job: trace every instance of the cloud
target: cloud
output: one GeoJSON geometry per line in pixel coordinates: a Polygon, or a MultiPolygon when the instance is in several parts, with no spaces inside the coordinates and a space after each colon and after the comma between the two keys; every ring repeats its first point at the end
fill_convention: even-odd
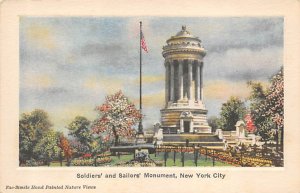
{"type": "Polygon", "coordinates": [[[87,43],[72,50],[73,60],[73,64],[85,71],[91,69],[101,71],[105,70],[115,74],[124,73],[131,73],[133,70],[138,69],[138,65],[139,61],[138,56],[138,49],[130,49],[130,43],[123,43],[125,40],[120,40],[118,41],[116,40],[112,42],[107,43],[106,41],[100,41],[91,43],[87,43]]]}
{"type": "Polygon", "coordinates": [[[241,49],[230,49],[225,52],[221,53],[216,52],[208,53],[205,59],[204,64],[204,76],[213,79],[218,79],[222,78],[227,80],[236,81],[245,80],[243,81],[254,80],[267,80],[271,75],[276,73],[280,68],[283,64],[283,52],[282,48],[278,47],[270,47],[268,48],[253,50],[245,48],[241,49]]]}
{"type": "Polygon", "coordinates": [[[62,130],[72,121],[73,121],[76,116],[84,116],[91,121],[95,121],[94,120],[97,116],[97,112],[95,111],[94,110],[95,107],[91,105],[81,104],[83,105],[77,104],[73,104],[71,105],[67,105],[63,107],[57,107],[48,111],[50,119],[55,123],[55,129],[59,129],[62,130]]]}
{"type": "Polygon", "coordinates": [[[120,79],[115,77],[99,76],[94,76],[92,77],[88,77],[83,83],[83,87],[93,91],[95,91],[99,92],[103,91],[107,94],[113,94],[120,90],[123,90],[124,86],[124,79],[120,79]]]}
{"type": "MultiPolygon", "coordinates": [[[[247,86],[247,85],[246,81],[237,82],[233,82],[225,80],[213,80],[215,81],[210,81],[206,83],[205,84],[203,90],[204,88],[204,99],[207,100],[216,100],[225,101],[229,99],[232,96],[238,97],[242,99],[247,99],[250,95],[251,91],[251,87],[247,86]]],[[[265,81],[260,81],[265,88],[269,85],[269,82],[265,81]]]]}
{"type": "MultiPolygon", "coordinates": [[[[163,82],[165,78],[164,75],[160,74],[161,75],[143,75],[142,78],[142,83],[145,84],[157,83],[161,82],[163,85],[162,81],[163,82]]],[[[135,84],[139,84],[139,80],[140,82],[139,78],[135,79],[134,82],[135,84]]]]}
{"type": "MultiPolygon", "coordinates": [[[[147,107],[145,108],[149,107],[154,108],[152,107],[162,108],[164,106],[165,96],[165,92],[166,91],[162,90],[161,91],[150,94],[144,95],[142,97],[143,106],[147,107]]],[[[132,99],[135,104],[139,104],[139,98],[132,99]]]]}
{"type": "Polygon", "coordinates": [[[104,56],[111,55],[115,55],[123,52],[120,51],[124,49],[121,44],[108,44],[94,43],[92,44],[90,43],[85,45],[80,49],[80,51],[83,56],[98,55],[106,55],[104,56]]]}
{"type": "Polygon", "coordinates": [[[222,52],[231,49],[248,48],[254,50],[265,48],[269,46],[274,46],[283,47],[283,18],[247,18],[243,17],[243,18],[236,17],[234,18],[209,18],[204,22],[200,22],[202,27],[200,32],[200,38],[202,38],[205,47],[211,52],[222,52]]]}
{"type": "Polygon", "coordinates": [[[53,30],[48,26],[44,26],[36,24],[33,24],[29,26],[26,31],[26,36],[27,34],[28,39],[34,42],[40,47],[45,48],[50,50],[56,48],[56,43],[53,34],[53,30]]]}
{"type": "Polygon", "coordinates": [[[23,78],[21,83],[22,87],[27,88],[39,89],[48,88],[52,87],[55,83],[55,81],[53,77],[47,74],[43,73],[35,74],[37,73],[27,73],[24,78],[23,78]]]}
{"type": "Polygon", "coordinates": [[[169,18],[153,17],[149,23],[154,36],[159,38],[163,37],[162,42],[174,35],[179,31],[180,31],[181,25],[186,25],[188,31],[190,31],[192,35],[197,36],[202,40],[205,48],[210,52],[223,52],[229,49],[249,48],[250,49],[261,49],[270,46],[274,46],[283,47],[283,17],[261,17],[257,18],[249,17],[233,17],[227,18],[221,17],[217,18],[211,17],[173,17],[169,18]]]}
{"type": "Polygon", "coordinates": [[[235,96],[241,98],[245,98],[249,96],[250,92],[250,88],[247,87],[246,83],[242,82],[233,82],[217,80],[215,81],[211,81],[205,84],[204,91],[204,97],[206,100],[209,99],[211,100],[216,99],[223,99],[223,100],[227,99],[231,96],[235,96]]]}

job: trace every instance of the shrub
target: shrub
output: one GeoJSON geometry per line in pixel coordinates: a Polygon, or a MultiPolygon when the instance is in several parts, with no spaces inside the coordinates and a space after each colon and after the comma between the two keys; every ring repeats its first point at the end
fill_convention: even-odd
{"type": "MultiPolygon", "coordinates": [[[[93,158],[85,159],[80,158],[76,159],[73,159],[72,161],[72,165],[75,166],[94,166],[94,162],[95,163],[93,158]]],[[[97,165],[100,164],[110,163],[113,160],[109,157],[104,157],[100,158],[96,158],[96,161],[97,165]]]]}
{"type": "Polygon", "coordinates": [[[44,161],[40,161],[33,159],[29,159],[31,160],[26,160],[25,165],[23,166],[29,167],[33,167],[40,166],[44,165],[44,161]]]}

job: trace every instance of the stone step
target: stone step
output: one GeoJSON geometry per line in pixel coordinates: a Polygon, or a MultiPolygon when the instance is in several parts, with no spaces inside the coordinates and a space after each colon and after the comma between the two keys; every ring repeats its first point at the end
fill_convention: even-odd
{"type": "Polygon", "coordinates": [[[189,143],[198,142],[222,142],[222,140],[217,137],[218,136],[212,134],[206,135],[194,135],[188,134],[190,135],[186,135],[182,134],[184,135],[163,135],[163,142],[183,142],[185,143],[188,138],[189,142],[189,143]]]}
{"type": "Polygon", "coordinates": [[[224,146],[204,146],[202,147],[206,147],[210,149],[216,149],[223,150],[224,148],[224,146]]]}
{"type": "Polygon", "coordinates": [[[210,133],[194,133],[196,134],[188,133],[182,133],[180,134],[162,134],[165,136],[217,136],[217,135],[210,133]]]}
{"type": "MultiPolygon", "coordinates": [[[[190,142],[189,145],[191,145],[195,144],[196,146],[199,145],[203,147],[219,146],[222,146],[223,148],[224,144],[223,142],[190,142]]],[[[163,142],[163,145],[183,145],[187,144],[185,142],[171,141],[169,142],[163,142]]]]}

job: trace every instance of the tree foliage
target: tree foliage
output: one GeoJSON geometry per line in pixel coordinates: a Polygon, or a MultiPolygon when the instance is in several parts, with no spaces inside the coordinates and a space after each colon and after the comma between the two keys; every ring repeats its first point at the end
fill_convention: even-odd
{"type": "Polygon", "coordinates": [[[61,154],[61,156],[66,158],[67,160],[68,163],[71,158],[73,153],[73,151],[70,144],[68,139],[62,134],[61,134],[59,138],[59,146],[61,149],[62,156],[61,154]]]}
{"type": "Polygon", "coordinates": [[[267,111],[266,98],[267,91],[263,88],[262,84],[258,82],[248,82],[248,84],[252,89],[250,97],[249,97],[251,102],[250,106],[251,116],[254,122],[254,124],[257,128],[257,133],[261,136],[263,140],[267,141],[273,139],[272,129],[274,126],[269,116],[266,116],[265,112],[267,111]]]}
{"type": "Polygon", "coordinates": [[[248,85],[251,86],[252,90],[250,98],[251,102],[250,108],[251,110],[251,114],[253,118],[255,124],[258,130],[257,131],[262,138],[266,141],[274,139],[274,130],[280,129],[283,134],[284,116],[284,90],[283,71],[282,67],[277,74],[272,77],[270,87],[264,90],[262,84],[258,82],[249,82],[248,85]]]}
{"type": "Polygon", "coordinates": [[[215,116],[210,116],[208,119],[208,123],[210,127],[211,127],[213,132],[214,132],[218,129],[221,129],[221,119],[215,116]]]}
{"type": "Polygon", "coordinates": [[[34,150],[35,154],[39,155],[39,158],[42,159],[46,160],[48,164],[54,159],[59,157],[60,153],[60,149],[61,150],[58,144],[59,144],[59,133],[51,129],[44,135],[34,148],[34,150]]]}
{"type": "Polygon", "coordinates": [[[94,137],[94,139],[92,143],[91,144],[91,151],[90,151],[92,155],[96,157],[97,155],[98,154],[103,152],[104,150],[103,144],[104,146],[103,140],[101,136],[97,137],[94,137]]]}
{"type": "Polygon", "coordinates": [[[19,150],[20,160],[26,160],[37,157],[39,155],[35,154],[34,154],[33,150],[36,145],[50,129],[52,125],[52,124],[49,119],[48,115],[45,111],[38,109],[35,110],[29,113],[23,113],[19,121],[19,150]]]}
{"type": "Polygon", "coordinates": [[[140,111],[136,109],[135,105],[129,101],[127,97],[120,91],[112,95],[107,96],[105,103],[100,106],[97,106],[96,109],[99,113],[100,117],[94,122],[93,129],[94,133],[105,135],[104,139],[109,141],[109,138],[113,137],[115,141],[115,145],[119,144],[118,143],[119,137],[126,137],[134,135],[134,129],[132,128],[142,117],[140,111]]]}
{"type": "MultiPolygon", "coordinates": [[[[90,149],[90,145],[92,141],[92,137],[91,128],[90,129],[91,122],[85,117],[81,116],[77,116],[67,127],[67,128],[69,131],[69,135],[74,137],[81,145],[81,146],[85,146],[88,150],[90,149]]],[[[78,146],[80,146],[79,143],[78,146]]]]}
{"type": "Polygon", "coordinates": [[[266,115],[269,115],[272,119],[272,120],[279,128],[283,129],[284,125],[284,87],[283,72],[283,68],[281,68],[279,72],[275,75],[273,76],[271,81],[271,85],[267,93],[266,99],[267,103],[267,108],[266,115]]]}
{"type": "Polygon", "coordinates": [[[231,97],[227,102],[222,104],[221,111],[220,116],[221,114],[221,125],[223,130],[229,131],[231,130],[235,130],[235,126],[236,122],[243,119],[245,115],[246,111],[246,109],[245,105],[239,98],[235,97],[231,97]]]}

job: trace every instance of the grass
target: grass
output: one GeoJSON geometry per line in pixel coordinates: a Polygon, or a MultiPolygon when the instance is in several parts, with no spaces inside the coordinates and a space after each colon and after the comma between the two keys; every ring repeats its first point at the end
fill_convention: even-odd
{"type": "Polygon", "coordinates": [[[120,157],[116,156],[110,156],[112,160],[110,164],[111,165],[115,165],[121,162],[127,162],[133,159],[133,154],[129,154],[131,155],[121,155],[120,157]]]}
{"type": "MultiPolygon", "coordinates": [[[[181,156],[181,154],[180,153],[176,153],[175,162],[174,164],[174,152],[170,153],[169,152],[166,164],[167,167],[182,167],[181,156]]],[[[203,156],[199,156],[197,162],[197,167],[213,167],[213,161],[211,158],[203,156]]],[[[193,153],[185,153],[184,166],[187,167],[196,167],[195,163],[194,162],[194,157],[193,153]]],[[[156,155],[152,155],[149,157],[155,161],[162,161],[164,167],[164,153],[160,153],[155,156],[156,155]]],[[[215,160],[215,166],[231,166],[229,164],[215,160]]]]}

